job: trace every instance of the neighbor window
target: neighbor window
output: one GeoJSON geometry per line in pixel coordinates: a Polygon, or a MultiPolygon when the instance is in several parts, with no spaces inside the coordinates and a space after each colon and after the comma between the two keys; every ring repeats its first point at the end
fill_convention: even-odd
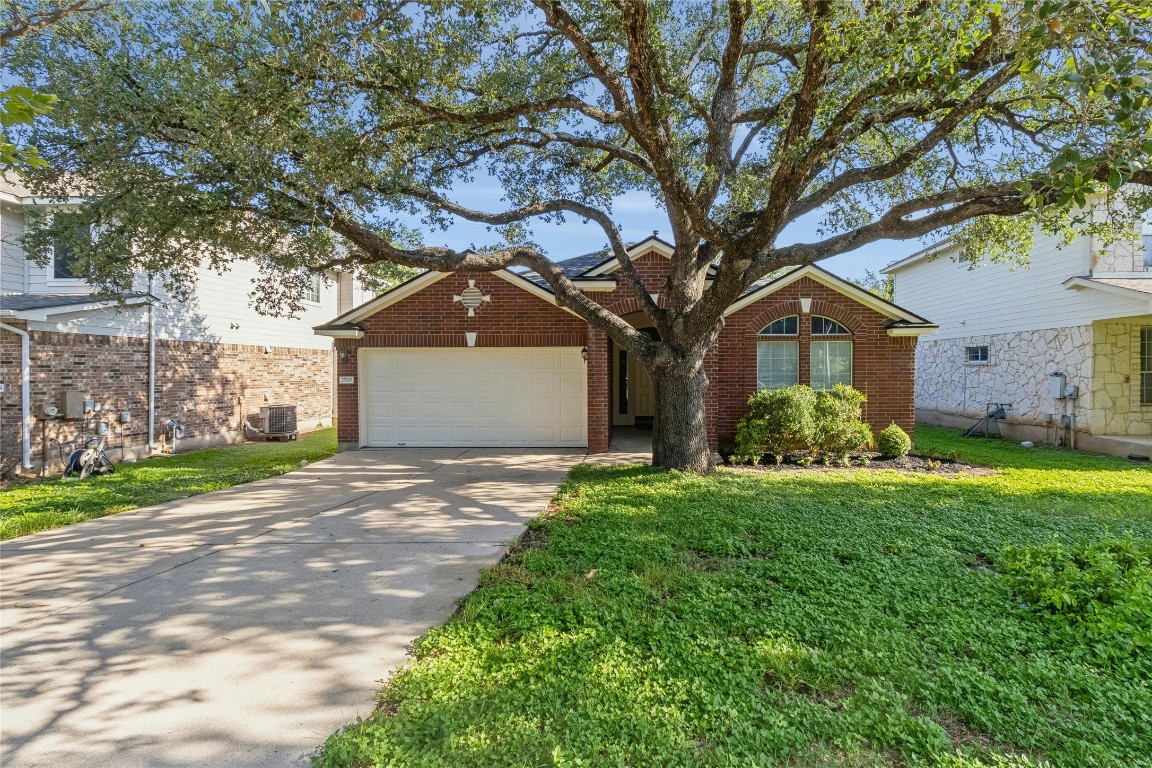
{"type": "Polygon", "coordinates": [[[970,363],[988,363],[990,360],[990,348],[986,345],[980,346],[967,346],[965,349],[966,361],[970,363]]]}
{"type": "Polygon", "coordinates": [[[839,323],[829,318],[814,315],[811,319],[811,387],[816,390],[829,390],[838,384],[852,385],[852,368],[853,344],[850,339],[840,339],[834,337],[851,336],[850,331],[839,323]]]}
{"type": "Polygon", "coordinates": [[[1152,405],[1152,326],[1141,327],[1140,334],[1140,405],[1152,405]]]}
{"type": "Polygon", "coordinates": [[[763,328],[757,346],[757,390],[779,389],[797,384],[799,368],[798,351],[798,317],[794,315],[776,320],[763,328]]]}
{"type": "Polygon", "coordinates": [[[57,237],[53,244],[52,255],[52,274],[54,279],[84,279],[89,272],[88,257],[83,252],[86,245],[91,243],[92,232],[90,224],[82,224],[77,226],[70,235],[57,237]]]}
{"type": "Polygon", "coordinates": [[[309,302],[316,303],[321,303],[322,275],[319,273],[312,273],[304,270],[305,275],[310,281],[306,286],[303,292],[302,299],[309,302]]]}
{"type": "Polygon", "coordinates": [[[1145,270],[1152,270],[1152,234],[1144,234],[1142,239],[1143,241],[1143,266],[1145,270]]]}

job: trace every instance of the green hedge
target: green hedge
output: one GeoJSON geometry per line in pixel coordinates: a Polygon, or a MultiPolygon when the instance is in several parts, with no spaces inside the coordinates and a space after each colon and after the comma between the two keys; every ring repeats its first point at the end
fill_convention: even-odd
{"type": "Polygon", "coordinates": [[[864,394],[847,385],[836,385],[832,390],[816,392],[806,385],[795,385],[784,389],[759,391],[749,399],[747,412],[738,425],[733,460],[739,463],[757,463],[765,456],[771,456],[778,465],[787,454],[820,455],[827,461],[846,462],[850,453],[872,445],[873,439],[870,427],[862,421],[862,404],[867,401],[864,394]]]}

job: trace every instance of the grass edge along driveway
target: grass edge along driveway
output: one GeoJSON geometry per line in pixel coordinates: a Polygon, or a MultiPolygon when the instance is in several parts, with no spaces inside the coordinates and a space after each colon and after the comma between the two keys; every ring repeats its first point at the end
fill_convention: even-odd
{"type": "Polygon", "coordinates": [[[488,571],[451,621],[416,643],[414,659],[391,678],[376,714],[330,737],[316,759],[320,766],[898,766],[1152,766],[1152,653],[1128,653],[1117,640],[1115,658],[1059,629],[1051,616],[1024,602],[999,569],[1007,547],[1065,546],[1115,537],[1145,545],[1152,539],[1152,472],[1123,460],[981,440],[964,442],[955,431],[920,427],[919,450],[1001,468],[989,476],[935,476],[887,471],[762,472],[725,469],[707,478],[640,467],[580,466],[573,470],[550,517],[536,521],[512,555],[488,571]]]}
{"type": "Polygon", "coordinates": [[[161,456],[117,464],[115,474],[79,480],[55,478],[24,484],[16,484],[0,492],[0,541],[82,521],[226,488],[286,473],[300,467],[300,461],[312,462],[331,456],[337,452],[335,428],[325,428],[301,435],[296,441],[243,443],[171,456],[161,456]]]}

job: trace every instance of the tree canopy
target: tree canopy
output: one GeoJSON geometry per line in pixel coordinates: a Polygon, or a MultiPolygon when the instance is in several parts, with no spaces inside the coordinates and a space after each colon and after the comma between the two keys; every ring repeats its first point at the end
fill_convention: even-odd
{"type": "MultiPolygon", "coordinates": [[[[550,283],[560,303],[603,328],[655,370],[697,359],[718,332],[724,310],[761,277],[784,266],[813,263],[881,239],[911,239],[942,231],[965,239],[972,254],[1018,252],[1035,223],[1066,224],[1094,193],[1104,194],[1119,217],[1147,207],[1152,151],[1152,6],[1138,0],[900,0],[846,3],[827,0],[717,0],[712,3],[472,0],[457,2],[271,2],[120,5],[68,20],[15,46],[14,69],[62,101],[34,138],[52,167],[35,173],[32,183],[57,194],[80,178],[92,201],[80,214],[102,227],[94,252],[95,275],[114,288],[132,268],[167,274],[174,288],[205,255],[221,264],[249,257],[287,275],[274,301],[292,304],[294,268],[389,262],[437,270],[531,267],[550,283]],[[565,217],[594,221],[664,342],[660,348],[574,287],[555,263],[533,240],[533,225],[565,217]],[[669,282],[657,306],[630,264],[611,206],[627,191],[644,191],[667,214],[675,250],[669,282]],[[405,223],[414,213],[430,228],[464,220],[491,225],[492,240],[471,252],[429,246],[405,223]],[[820,240],[781,245],[784,228],[807,213],[822,217],[820,240]],[[502,194],[481,209],[462,206],[456,193],[476,180],[495,181],[502,194]]],[[[28,239],[34,251],[68,221],[43,221],[28,239]]]]}

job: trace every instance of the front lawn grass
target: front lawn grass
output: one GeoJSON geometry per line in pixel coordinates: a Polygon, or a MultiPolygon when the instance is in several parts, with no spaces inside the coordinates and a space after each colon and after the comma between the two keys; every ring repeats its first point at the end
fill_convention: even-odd
{"type": "Polygon", "coordinates": [[[640,467],[581,466],[572,471],[552,516],[536,522],[512,555],[488,571],[448,625],[431,631],[415,645],[415,659],[391,678],[375,715],[329,738],[317,759],[320,766],[1040,766],[1152,766],[1152,654],[1117,645],[1112,658],[1053,630],[1052,619],[1024,603],[996,568],[1006,547],[1123,538],[1143,547],[1152,542],[1152,471],[1121,459],[1022,447],[1002,441],[962,440],[956,432],[920,426],[916,450],[1004,468],[993,475],[955,477],[883,471],[769,473],[724,469],[707,478],[640,467]]]}
{"type": "Polygon", "coordinates": [[[301,460],[314,461],[333,455],[337,449],[335,428],[328,428],[301,435],[297,441],[238,444],[215,449],[117,464],[115,474],[91,477],[85,480],[53,479],[0,489],[0,541],[111,514],[263,479],[297,469],[301,460]]]}

